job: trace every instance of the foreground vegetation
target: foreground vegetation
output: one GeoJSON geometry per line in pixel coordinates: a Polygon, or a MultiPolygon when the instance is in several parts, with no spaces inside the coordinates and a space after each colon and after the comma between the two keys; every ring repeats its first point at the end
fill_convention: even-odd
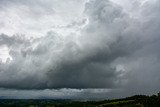
{"type": "Polygon", "coordinates": [[[160,93],[158,93],[158,95],[147,96],[145,95],[137,95],[130,97],[119,99],[108,100],[98,101],[86,101],[84,102],[80,101],[64,100],[60,100],[42,99],[9,99],[1,99],[0,102],[0,107],[160,107],[160,93]]]}

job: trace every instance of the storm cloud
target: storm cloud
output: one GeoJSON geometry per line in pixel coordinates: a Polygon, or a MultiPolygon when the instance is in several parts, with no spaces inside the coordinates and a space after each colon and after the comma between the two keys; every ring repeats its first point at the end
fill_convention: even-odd
{"type": "MultiPolygon", "coordinates": [[[[159,32],[160,23],[159,16],[160,4],[159,0],[150,1],[152,0],[135,0],[129,4],[130,0],[126,0],[122,3],[118,1],[100,0],[89,0],[91,1],[82,2],[82,5],[85,5],[82,13],[78,21],[67,19],[69,23],[53,27],[54,23],[51,26],[48,22],[43,24],[47,25],[43,28],[48,29],[47,33],[42,36],[31,37],[26,35],[16,34],[14,36],[4,33],[2,27],[0,38],[0,46],[7,46],[9,50],[9,54],[11,58],[4,63],[1,62],[0,67],[0,88],[30,90],[34,89],[38,90],[49,89],[74,89],[78,90],[83,89],[78,96],[83,96],[84,90],[89,90],[84,93],[93,94],[91,89],[107,89],[115,91],[107,91],[106,96],[113,96],[120,95],[119,91],[124,95],[144,93],[152,93],[160,89],[160,85],[158,85],[160,78],[159,67],[160,61],[159,57],[160,31],[159,32]],[[62,30],[66,30],[70,32],[67,32],[62,30]]],[[[46,7],[51,6],[38,2],[31,3],[31,1],[21,2],[17,0],[13,2],[9,1],[2,1],[1,7],[5,11],[5,6],[11,5],[11,7],[22,5],[33,7],[32,5],[36,5],[35,11],[29,11],[28,16],[33,15],[34,19],[29,17],[37,23],[35,15],[38,8],[45,9],[38,15],[41,15],[39,20],[43,20],[43,15],[50,16],[52,11],[55,17],[58,11],[54,7],[53,11],[46,7]],[[49,10],[49,13],[45,12],[49,10]]],[[[105,98],[101,95],[105,93],[105,90],[101,93],[94,96],[102,96],[99,98],[105,98]]],[[[45,3],[49,3],[52,1],[48,1],[45,3]]],[[[43,29],[42,25],[41,29],[43,29]]]]}

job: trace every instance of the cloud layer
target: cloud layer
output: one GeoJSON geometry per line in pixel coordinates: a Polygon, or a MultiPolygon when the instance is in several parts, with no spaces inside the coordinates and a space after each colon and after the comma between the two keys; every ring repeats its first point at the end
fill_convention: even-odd
{"type": "MultiPolygon", "coordinates": [[[[128,8],[128,2],[131,0],[125,0],[124,4],[118,1],[100,0],[91,0],[85,3],[83,14],[78,21],[71,21],[62,25],[51,27],[55,29],[64,29],[70,31],[63,35],[64,31],[56,32],[52,29],[48,29],[48,33],[42,36],[34,38],[29,38],[22,35],[16,35],[12,36],[5,34],[0,34],[0,46],[6,45],[9,49],[9,53],[13,60],[8,59],[6,63],[0,63],[0,87],[11,89],[48,89],[71,88],[82,89],[95,88],[118,89],[123,90],[122,94],[146,93],[150,93],[160,89],[158,82],[160,79],[159,66],[160,56],[159,58],[160,30],[159,32],[160,22],[159,18],[160,2],[157,0],[152,1],[150,0],[134,0],[128,8]]],[[[21,5],[33,7],[32,5],[37,5],[36,9],[32,12],[34,18],[38,17],[34,12],[41,12],[37,11],[38,7],[45,10],[38,15],[52,14],[45,12],[47,11],[51,12],[47,5],[40,2],[33,3],[29,0],[26,2],[20,2],[2,1],[1,8],[5,8],[6,3],[12,6],[21,5]]],[[[54,8],[53,14],[57,14],[54,8]]]]}

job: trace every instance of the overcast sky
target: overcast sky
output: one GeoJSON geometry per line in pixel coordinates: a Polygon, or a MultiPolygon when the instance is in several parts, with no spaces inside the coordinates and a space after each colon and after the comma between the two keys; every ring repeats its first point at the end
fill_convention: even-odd
{"type": "Polygon", "coordinates": [[[160,0],[44,0],[0,0],[0,98],[41,98],[90,99],[117,98],[137,94],[154,94],[160,91],[160,29],[160,0]]]}

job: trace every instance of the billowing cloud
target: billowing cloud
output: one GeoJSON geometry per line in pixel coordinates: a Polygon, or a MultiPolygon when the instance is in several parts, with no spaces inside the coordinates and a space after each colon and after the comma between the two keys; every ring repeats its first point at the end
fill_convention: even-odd
{"type": "MultiPolygon", "coordinates": [[[[0,64],[0,87],[4,88],[13,89],[49,89],[72,88],[88,90],[84,93],[93,94],[90,89],[101,88],[106,89],[116,89],[125,95],[137,93],[150,93],[159,90],[158,80],[160,80],[159,65],[159,56],[160,32],[158,29],[160,26],[160,21],[158,18],[160,15],[158,11],[160,8],[160,2],[157,0],[152,1],[150,0],[135,0],[130,4],[128,4],[130,0],[125,0],[124,4],[118,1],[100,0],[91,0],[85,3],[83,14],[79,14],[80,18],[76,21],[71,18],[67,19],[70,23],[64,23],[60,25],[56,26],[48,24],[52,29],[48,29],[48,33],[36,38],[31,38],[21,35],[10,36],[6,34],[0,34],[0,45],[6,45],[9,49],[9,53],[12,59],[0,64]],[[55,29],[59,29],[68,30],[67,34],[63,35],[64,31],[59,32],[55,32],[55,29]]],[[[45,4],[39,2],[39,4],[33,3],[29,2],[17,2],[19,6],[26,5],[32,7],[33,4],[48,10],[44,11],[50,11],[45,4]]],[[[6,4],[14,4],[14,2],[6,3],[4,0],[2,4],[3,9],[6,4]]],[[[107,91],[114,95],[108,94],[107,95],[113,96],[119,92],[107,91]]],[[[58,14],[56,8],[54,8],[53,15],[58,14]]],[[[105,93],[106,93],[104,89],[97,97],[105,93]]],[[[79,96],[84,95],[83,90],[79,96]]],[[[63,19],[64,15],[59,16],[63,19]]],[[[42,11],[42,17],[44,14],[42,11]]],[[[71,16],[71,13],[67,14],[71,16]]]]}
{"type": "Polygon", "coordinates": [[[97,5],[97,1],[90,4],[86,4],[86,14],[90,15],[89,19],[90,21],[87,26],[83,29],[81,35],[83,36],[70,35],[66,37],[62,37],[55,33],[50,32],[45,36],[40,38],[27,40],[20,39],[20,38],[15,36],[11,37],[7,37],[6,35],[1,35],[1,39],[2,43],[10,46],[10,54],[13,59],[10,63],[5,64],[6,68],[2,65],[3,70],[1,72],[1,87],[6,88],[38,89],[52,88],[108,88],[115,87],[121,84],[121,80],[119,76],[122,72],[117,72],[115,68],[110,66],[110,63],[118,57],[129,53],[123,49],[118,49],[124,45],[120,37],[119,33],[123,28],[118,27],[115,33],[106,29],[117,24],[121,24],[121,22],[116,22],[111,25],[112,22],[117,18],[122,18],[122,23],[125,16],[119,7],[115,5],[108,1],[103,1],[99,3],[98,7],[94,10],[93,8],[96,3],[97,5]],[[104,20],[108,13],[111,19],[108,23],[108,19],[104,20]],[[112,10],[103,13],[105,7],[112,10]],[[95,17],[100,10],[102,13],[96,19],[95,17]],[[90,29],[95,31],[97,32],[90,32],[90,29]],[[112,11],[114,12],[115,12],[112,17],[112,11]],[[97,29],[100,24],[101,28],[97,29]],[[107,24],[103,24],[104,21],[107,24]],[[92,28],[93,25],[96,28],[92,28]],[[94,23],[97,21],[99,23],[94,23]],[[115,37],[110,37],[113,35],[115,37]],[[110,40],[106,39],[110,38],[110,40]],[[15,77],[19,76],[19,78],[15,77]]]}

